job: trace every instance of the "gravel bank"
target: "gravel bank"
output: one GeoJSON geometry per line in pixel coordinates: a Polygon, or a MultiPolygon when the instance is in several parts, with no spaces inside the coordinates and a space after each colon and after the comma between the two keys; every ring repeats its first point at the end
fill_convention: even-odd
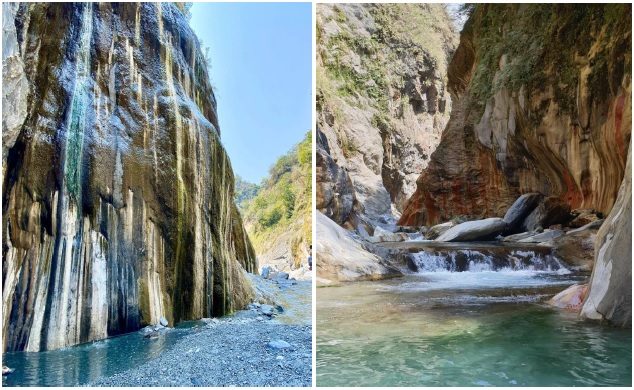
{"type": "Polygon", "coordinates": [[[311,386],[312,365],[311,340],[311,326],[287,325],[254,319],[229,319],[211,320],[207,325],[195,329],[194,333],[179,341],[176,346],[156,359],[148,362],[139,367],[93,382],[90,386],[254,386],[311,386]],[[270,342],[280,340],[290,344],[290,348],[278,349],[269,346],[270,342]]]}
{"type": "Polygon", "coordinates": [[[200,320],[192,332],[158,357],[138,367],[92,382],[88,386],[199,386],[212,387],[235,386],[312,386],[312,332],[310,308],[310,282],[277,281],[267,281],[258,276],[251,276],[252,281],[260,300],[285,306],[274,310],[275,314],[264,315],[268,308],[273,312],[274,307],[258,304],[250,305],[251,310],[238,311],[231,317],[200,320]]]}

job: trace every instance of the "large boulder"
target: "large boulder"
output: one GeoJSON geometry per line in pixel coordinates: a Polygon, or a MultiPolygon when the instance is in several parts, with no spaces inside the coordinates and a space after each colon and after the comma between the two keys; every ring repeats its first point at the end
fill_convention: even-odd
{"type": "Polygon", "coordinates": [[[424,234],[425,234],[425,239],[429,240],[433,240],[437,238],[451,228],[456,225],[453,221],[449,221],[444,223],[443,223],[433,226],[427,230],[424,234]]]}
{"type": "Polygon", "coordinates": [[[354,239],[350,233],[320,212],[315,212],[316,220],[316,232],[318,239],[316,249],[316,260],[315,264],[318,284],[327,284],[344,281],[371,280],[382,279],[401,275],[400,271],[389,265],[386,261],[365,249],[362,244],[354,239]]]}
{"type": "Polygon", "coordinates": [[[552,225],[567,223],[570,218],[570,206],[560,198],[555,196],[552,196],[544,199],[524,220],[521,227],[522,231],[530,231],[539,227],[546,228],[552,225]]]}
{"type": "Polygon", "coordinates": [[[576,284],[559,293],[549,300],[546,303],[555,307],[568,309],[573,310],[579,310],[586,295],[588,284],[578,285],[576,284]]]}
{"type": "Polygon", "coordinates": [[[574,267],[582,271],[591,271],[594,263],[594,244],[597,232],[601,225],[601,219],[578,229],[571,230],[547,243],[554,248],[554,255],[569,265],[574,267]]]}
{"type": "Polygon", "coordinates": [[[509,233],[516,233],[524,220],[537,206],[544,196],[540,193],[527,193],[519,197],[507,211],[503,219],[507,225],[507,229],[509,233]]]}
{"type": "Polygon", "coordinates": [[[570,227],[575,228],[579,228],[593,222],[598,221],[600,217],[595,210],[589,209],[578,209],[571,212],[574,218],[570,223],[570,227]]]}
{"type": "Polygon", "coordinates": [[[436,241],[452,242],[473,241],[479,241],[491,239],[495,237],[503,231],[506,227],[506,222],[500,218],[490,218],[482,220],[466,222],[452,227],[436,239],[436,241]]]}
{"type": "Polygon", "coordinates": [[[376,226],[375,228],[373,237],[378,240],[374,242],[393,242],[404,241],[403,237],[396,233],[391,232],[379,226],[376,226]]]}
{"type": "Polygon", "coordinates": [[[597,234],[595,245],[595,263],[589,286],[589,290],[581,312],[581,316],[588,319],[605,320],[616,326],[631,327],[632,323],[632,220],[631,144],[630,144],[625,173],[616,202],[597,234]]]}

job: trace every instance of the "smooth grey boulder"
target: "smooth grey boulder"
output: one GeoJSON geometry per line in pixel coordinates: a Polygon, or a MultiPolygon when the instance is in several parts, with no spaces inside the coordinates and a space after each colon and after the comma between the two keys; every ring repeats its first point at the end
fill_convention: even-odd
{"type": "Polygon", "coordinates": [[[524,239],[519,240],[519,242],[535,243],[544,242],[561,236],[565,233],[561,230],[551,230],[547,229],[542,233],[536,234],[524,239]]]}
{"type": "Polygon", "coordinates": [[[453,221],[449,221],[444,223],[433,226],[427,230],[425,234],[425,238],[428,240],[433,240],[437,238],[445,232],[454,226],[456,225],[453,221]]]}
{"type": "Polygon", "coordinates": [[[168,325],[168,320],[164,317],[160,317],[159,324],[164,327],[167,327],[168,325]]]}
{"type": "Polygon", "coordinates": [[[507,211],[503,219],[506,222],[508,231],[512,233],[519,232],[517,231],[521,226],[521,224],[524,220],[537,206],[544,196],[540,193],[528,193],[520,196],[507,211]]]}
{"type": "Polygon", "coordinates": [[[400,271],[389,265],[387,261],[365,249],[361,242],[340,226],[320,212],[315,212],[316,226],[316,233],[319,238],[316,245],[317,259],[315,263],[317,280],[318,285],[326,285],[346,281],[373,280],[388,278],[403,275],[400,271]]]}
{"type": "Polygon", "coordinates": [[[379,226],[376,226],[375,228],[373,237],[381,242],[394,242],[403,241],[403,237],[398,234],[399,233],[394,233],[383,228],[379,226]]]}
{"type": "Polygon", "coordinates": [[[269,267],[264,267],[262,270],[261,276],[266,279],[269,277],[270,269],[269,267]]]}
{"type": "Polygon", "coordinates": [[[500,218],[489,218],[484,220],[464,222],[451,228],[436,239],[436,241],[451,242],[474,241],[479,241],[491,239],[501,233],[506,227],[506,223],[500,218]]]}
{"type": "Polygon", "coordinates": [[[288,342],[281,340],[274,340],[270,342],[269,341],[268,345],[270,348],[275,349],[288,349],[292,347],[288,342]]]}
{"type": "Polygon", "coordinates": [[[626,327],[632,327],[632,219],[631,142],[630,142],[625,174],[615,204],[597,234],[595,245],[595,263],[588,290],[581,312],[582,318],[608,321],[611,325],[626,327]]]}
{"type": "Polygon", "coordinates": [[[287,279],[289,278],[289,274],[285,272],[279,272],[276,277],[278,279],[287,279]]]}

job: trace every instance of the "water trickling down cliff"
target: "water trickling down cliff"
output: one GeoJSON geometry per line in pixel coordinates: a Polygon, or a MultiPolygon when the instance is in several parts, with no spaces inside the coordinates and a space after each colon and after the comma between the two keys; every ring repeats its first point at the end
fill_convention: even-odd
{"type": "Polygon", "coordinates": [[[35,351],[58,348],[135,330],[164,316],[171,324],[183,320],[220,315],[242,307],[248,300],[252,291],[242,271],[254,272],[256,258],[233,201],[233,176],[230,161],[221,143],[214,96],[199,43],[177,6],[170,3],[16,4],[3,3],[3,240],[3,350],[35,351]]]}

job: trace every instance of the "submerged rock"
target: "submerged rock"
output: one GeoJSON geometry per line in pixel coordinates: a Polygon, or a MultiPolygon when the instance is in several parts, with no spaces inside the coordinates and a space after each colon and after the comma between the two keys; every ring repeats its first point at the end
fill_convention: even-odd
{"type": "Polygon", "coordinates": [[[2,374],[3,376],[8,375],[14,372],[14,370],[6,366],[2,366],[2,374]]]}
{"type": "Polygon", "coordinates": [[[451,228],[438,237],[435,241],[451,242],[488,240],[493,238],[500,234],[506,227],[506,223],[500,218],[489,218],[478,221],[471,221],[462,223],[451,228]]]}

